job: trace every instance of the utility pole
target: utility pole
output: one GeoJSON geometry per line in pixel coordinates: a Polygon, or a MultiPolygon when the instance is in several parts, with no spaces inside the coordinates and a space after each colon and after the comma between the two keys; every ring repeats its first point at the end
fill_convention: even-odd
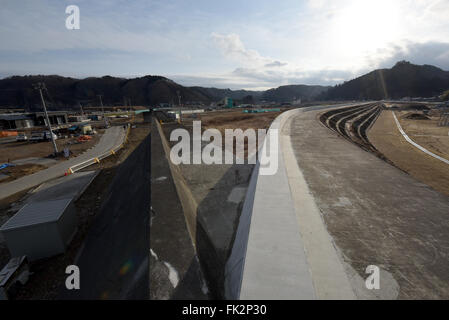
{"type": "Polygon", "coordinates": [[[102,116],[104,120],[105,126],[106,127],[107,127],[107,123],[104,111],[104,107],[102,101],[102,95],[96,95],[99,97],[102,110],[102,116]]]}
{"type": "Polygon", "coordinates": [[[81,104],[79,101],[80,111],[81,109],[81,115],[84,116],[84,112],[81,104]]]}
{"type": "Polygon", "coordinates": [[[51,140],[54,148],[54,155],[56,156],[58,152],[57,146],[54,138],[52,129],[45,102],[42,92],[42,90],[47,90],[45,85],[42,81],[42,83],[38,83],[34,85],[35,90],[39,90],[42,103],[44,110],[45,115],[48,127],[48,129],[50,133],[51,140]]]}
{"type": "Polygon", "coordinates": [[[179,113],[179,122],[182,123],[182,114],[181,101],[181,97],[179,89],[177,92],[178,99],[179,113]]]}

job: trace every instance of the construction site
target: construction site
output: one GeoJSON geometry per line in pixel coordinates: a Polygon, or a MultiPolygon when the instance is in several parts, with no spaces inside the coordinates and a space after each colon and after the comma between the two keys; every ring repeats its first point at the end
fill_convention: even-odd
{"type": "MultiPolygon", "coordinates": [[[[81,252],[93,228],[99,224],[101,210],[111,210],[103,208],[114,188],[131,182],[116,182],[119,168],[129,161],[141,161],[129,159],[130,155],[149,137],[149,124],[144,121],[142,112],[116,111],[100,112],[101,118],[94,111],[95,119],[89,119],[90,113],[71,114],[72,121],[60,124],[52,123],[50,129],[47,120],[43,126],[33,125],[28,128],[16,128],[8,130],[8,135],[1,140],[2,162],[0,188],[0,222],[1,226],[0,263],[3,269],[0,278],[2,298],[26,300],[33,299],[72,299],[64,294],[65,268],[82,257],[81,252]],[[45,138],[43,133],[51,131],[54,136],[45,138]]],[[[145,224],[142,224],[142,236],[145,235],[145,224]]],[[[149,199],[149,183],[146,197],[149,199]]],[[[149,177],[138,176],[144,180],[149,177]]],[[[102,298],[100,293],[96,298],[102,298]]]]}
{"type": "MultiPolygon", "coordinates": [[[[270,299],[274,288],[279,299],[436,299],[449,297],[447,256],[449,197],[449,128],[447,121],[448,108],[443,103],[375,102],[326,104],[297,108],[234,108],[206,110],[153,109],[127,112],[125,117],[108,117],[108,126],[101,120],[90,123],[89,139],[79,142],[82,132],[55,139],[59,150],[70,146],[70,157],[46,157],[53,152],[52,142],[7,141],[0,146],[4,151],[2,161],[14,165],[5,167],[8,177],[1,182],[1,228],[0,263],[5,266],[3,285],[10,299],[270,299]],[[245,164],[172,164],[169,152],[177,142],[171,140],[171,133],[177,128],[192,133],[194,121],[201,121],[202,130],[215,129],[223,135],[227,129],[279,130],[278,169],[274,175],[260,175],[261,163],[249,163],[248,139],[244,139],[245,164]],[[74,264],[83,269],[82,290],[66,291],[64,283],[66,265],[74,264]],[[364,286],[365,270],[370,264],[380,267],[382,288],[374,292],[364,286]],[[43,237],[39,227],[55,227],[54,234],[43,237]],[[129,204],[130,196],[138,201],[129,204]]],[[[263,153],[268,145],[259,145],[255,153],[263,153]]],[[[201,141],[202,150],[208,142],[201,141]]]]}

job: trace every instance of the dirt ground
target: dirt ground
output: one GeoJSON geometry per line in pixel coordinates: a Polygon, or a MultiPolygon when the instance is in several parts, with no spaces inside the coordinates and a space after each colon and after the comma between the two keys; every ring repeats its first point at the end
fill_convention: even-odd
{"type": "MultiPolygon", "coordinates": [[[[430,186],[436,190],[444,194],[449,196],[449,166],[442,162],[424,153],[411,145],[403,138],[396,125],[391,111],[383,111],[378,119],[368,133],[368,137],[371,143],[396,166],[414,177],[418,180],[430,186]]],[[[400,122],[406,132],[412,140],[433,152],[439,154],[445,158],[449,158],[449,142],[443,134],[445,129],[447,134],[448,129],[441,128],[434,126],[434,120],[405,120],[401,119],[400,122]]],[[[396,115],[400,116],[401,112],[396,115]]]]}
{"type": "MultiPolygon", "coordinates": [[[[30,282],[12,298],[18,300],[57,299],[59,291],[66,278],[65,267],[73,263],[79,250],[83,243],[86,235],[93,220],[100,209],[101,205],[105,199],[109,185],[115,176],[118,165],[125,160],[149,133],[149,125],[141,123],[143,121],[134,121],[136,127],[131,129],[128,140],[123,149],[117,152],[116,156],[111,156],[105,159],[98,164],[88,167],[85,171],[100,170],[99,174],[78,200],[75,203],[78,219],[78,230],[65,254],[59,255],[48,259],[44,259],[32,264],[32,269],[33,275],[30,279],[30,282]]],[[[6,203],[0,203],[0,216],[8,217],[12,215],[9,211],[11,203],[20,200],[20,195],[12,199],[4,199],[6,203]]],[[[8,261],[4,256],[2,260],[3,265],[8,261]]],[[[23,192],[21,196],[26,195],[23,192]]]]}
{"type": "MultiPolygon", "coordinates": [[[[202,131],[209,129],[215,129],[219,130],[224,138],[226,129],[240,129],[244,131],[248,129],[268,129],[276,117],[280,115],[283,111],[279,112],[255,113],[243,113],[243,110],[233,110],[231,111],[225,111],[211,112],[199,115],[197,119],[189,117],[183,118],[183,124],[187,127],[191,127],[191,122],[195,120],[201,120],[201,125],[202,131]]],[[[246,138],[244,144],[245,160],[248,155],[248,142],[246,138]]],[[[235,153],[236,149],[234,144],[233,152],[235,153]]]]}
{"type": "MultiPolygon", "coordinates": [[[[441,157],[449,159],[449,127],[438,127],[439,117],[434,116],[428,118],[430,120],[415,120],[407,119],[407,115],[411,112],[395,112],[402,127],[409,137],[418,144],[441,157]]],[[[422,114],[418,112],[413,112],[413,114],[422,114]]]]}
{"type": "Polygon", "coordinates": [[[213,128],[221,131],[223,135],[225,129],[236,129],[238,128],[244,130],[251,128],[256,129],[267,129],[275,118],[283,112],[252,113],[243,113],[243,110],[232,110],[234,111],[212,112],[199,115],[199,120],[202,120],[202,129],[209,129],[213,128]]]}
{"type": "MultiPolygon", "coordinates": [[[[35,157],[40,158],[49,157],[54,151],[51,141],[47,142],[39,142],[35,143],[27,142],[18,142],[14,141],[8,143],[0,144],[0,163],[4,163],[16,160],[35,157]]],[[[76,138],[60,139],[56,140],[58,150],[62,150],[67,146],[73,154],[70,156],[76,156],[93,147],[99,140],[104,130],[98,130],[99,134],[92,136],[92,140],[81,143],[77,143],[76,138]]]]}
{"type": "Polygon", "coordinates": [[[1,180],[1,183],[9,182],[13,180],[17,179],[23,176],[29,175],[39,171],[47,168],[46,166],[37,164],[25,164],[23,165],[19,165],[11,167],[8,167],[2,170],[1,173],[8,175],[8,178],[1,180]]]}

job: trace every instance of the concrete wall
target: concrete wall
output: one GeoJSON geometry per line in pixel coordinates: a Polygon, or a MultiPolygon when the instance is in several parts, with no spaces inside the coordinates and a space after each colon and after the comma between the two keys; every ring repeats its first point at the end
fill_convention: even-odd
{"type": "MultiPolygon", "coordinates": [[[[231,254],[226,264],[225,283],[225,295],[226,299],[236,300],[240,298],[240,294],[241,288],[246,254],[251,220],[253,214],[254,202],[259,179],[260,165],[259,161],[254,169],[248,189],[236,234],[231,254]]],[[[292,114],[298,110],[290,110],[278,116],[273,122],[269,130],[281,130],[286,120],[292,114]]],[[[267,145],[265,142],[263,148],[260,152],[265,152],[267,145]]],[[[269,132],[267,132],[267,137],[269,137],[269,132]]]]}
{"type": "Polygon", "coordinates": [[[179,126],[174,123],[161,125],[155,120],[155,131],[160,135],[163,147],[180,202],[182,206],[187,227],[189,234],[202,268],[211,297],[215,299],[224,299],[225,295],[224,282],[226,262],[230,253],[237,228],[239,218],[244,202],[245,192],[249,182],[254,165],[205,165],[179,166],[173,165],[169,159],[170,145],[164,133],[179,126]],[[238,201],[232,195],[237,195],[238,201]]]}
{"type": "Polygon", "coordinates": [[[180,200],[182,205],[186,220],[189,233],[193,243],[196,248],[196,214],[198,206],[190,189],[181,172],[179,166],[175,165],[171,162],[169,158],[170,152],[170,145],[163,132],[160,123],[157,121],[155,121],[158,131],[159,135],[160,135],[167,160],[169,163],[171,172],[177,191],[180,200]]]}

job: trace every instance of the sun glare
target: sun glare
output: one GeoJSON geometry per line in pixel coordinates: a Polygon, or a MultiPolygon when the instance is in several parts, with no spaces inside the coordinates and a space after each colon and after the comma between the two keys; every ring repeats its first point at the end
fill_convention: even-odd
{"type": "Polygon", "coordinates": [[[340,10],[333,19],[333,26],[332,30],[333,36],[333,40],[336,46],[348,54],[358,55],[362,53],[369,52],[385,46],[397,40],[400,34],[399,24],[400,14],[398,6],[393,1],[383,0],[374,1],[362,0],[357,0],[348,5],[340,10]]]}

